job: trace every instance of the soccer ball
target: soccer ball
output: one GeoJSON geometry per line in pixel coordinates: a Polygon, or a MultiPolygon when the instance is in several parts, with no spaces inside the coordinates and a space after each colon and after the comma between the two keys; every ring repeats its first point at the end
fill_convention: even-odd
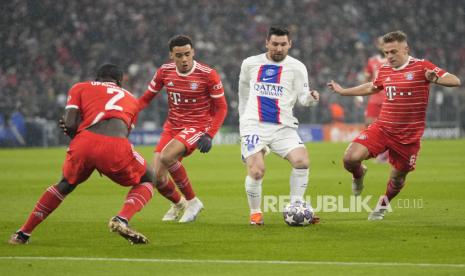
{"type": "Polygon", "coordinates": [[[283,217],[285,222],[290,226],[303,226],[311,224],[314,214],[313,208],[307,202],[298,201],[292,202],[286,205],[283,211],[283,217]]]}

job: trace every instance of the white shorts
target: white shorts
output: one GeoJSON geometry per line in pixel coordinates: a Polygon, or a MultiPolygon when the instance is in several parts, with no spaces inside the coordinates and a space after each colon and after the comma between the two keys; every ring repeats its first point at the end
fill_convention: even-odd
{"type": "Polygon", "coordinates": [[[298,134],[296,129],[283,125],[278,125],[266,123],[258,123],[257,125],[241,127],[240,131],[241,135],[241,151],[243,160],[254,154],[263,150],[266,152],[270,150],[283,158],[285,158],[289,152],[296,148],[305,147],[305,146],[298,134]]]}

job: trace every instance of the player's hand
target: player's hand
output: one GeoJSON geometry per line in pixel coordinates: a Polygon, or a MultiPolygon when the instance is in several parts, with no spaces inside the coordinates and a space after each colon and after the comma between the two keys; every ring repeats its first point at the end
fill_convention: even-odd
{"type": "Polygon", "coordinates": [[[328,88],[329,88],[333,91],[339,94],[343,94],[342,93],[343,88],[337,83],[333,80],[331,80],[331,81],[327,83],[328,88]]]}
{"type": "Polygon", "coordinates": [[[58,125],[62,130],[65,135],[68,135],[67,130],[67,128],[65,124],[64,117],[61,117],[58,122],[58,125]]]}
{"type": "Polygon", "coordinates": [[[205,153],[209,152],[212,146],[212,137],[209,135],[205,133],[204,135],[200,137],[197,143],[197,147],[201,153],[205,153]]]}
{"type": "Polygon", "coordinates": [[[435,71],[429,69],[425,71],[425,77],[429,82],[433,82],[436,83],[439,78],[439,77],[435,71]]]}
{"type": "Polygon", "coordinates": [[[314,102],[318,102],[320,97],[319,92],[315,90],[311,90],[313,91],[310,91],[310,95],[312,96],[314,102]]]}

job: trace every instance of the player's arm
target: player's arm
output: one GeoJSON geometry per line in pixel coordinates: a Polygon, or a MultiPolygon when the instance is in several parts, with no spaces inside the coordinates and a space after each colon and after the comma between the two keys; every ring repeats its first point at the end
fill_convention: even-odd
{"type": "Polygon", "coordinates": [[[318,103],[319,99],[319,94],[317,90],[312,90],[309,88],[308,73],[306,68],[303,64],[295,71],[294,84],[295,89],[297,89],[298,93],[298,97],[299,103],[305,106],[314,106],[318,103]]]}
{"type": "Polygon", "coordinates": [[[148,85],[147,89],[144,93],[138,100],[139,106],[139,110],[143,110],[144,109],[149,105],[152,100],[158,93],[163,87],[162,76],[163,72],[161,67],[155,74],[153,78],[149,84],[148,85]]]}
{"type": "Polygon", "coordinates": [[[363,96],[378,93],[381,89],[373,84],[373,82],[368,82],[361,85],[349,88],[344,88],[342,87],[337,83],[333,80],[331,80],[327,85],[331,90],[343,96],[363,96]]]}
{"type": "Polygon", "coordinates": [[[249,97],[250,89],[250,75],[248,67],[246,60],[245,59],[242,63],[240,72],[238,89],[239,99],[238,107],[239,113],[239,117],[241,117],[243,113],[244,114],[247,103],[249,97]]]}
{"type": "Polygon", "coordinates": [[[63,117],[59,121],[59,126],[67,136],[69,136],[72,140],[77,133],[78,128],[81,121],[81,113],[80,109],[81,103],[81,94],[86,88],[86,84],[82,83],[77,83],[69,90],[67,102],[65,108],[65,112],[63,117]]]}
{"type": "Polygon", "coordinates": [[[71,139],[74,138],[77,133],[78,128],[81,121],[81,114],[78,108],[66,108],[65,111],[64,115],[60,121],[60,126],[65,134],[71,138],[71,139]]]}
{"type": "Polygon", "coordinates": [[[429,69],[425,71],[425,76],[427,80],[433,83],[441,85],[447,87],[457,87],[461,85],[461,80],[456,76],[450,73],[446,73],[441,76],[434,70],[429,69]]]}
{"type": "Polygon", "coordinates": [[[211,150],[212,144],[212,139],[216,134],[222,126],[224,121],[227,114],[227,103],[224,95],[224,91],[222,83],[216,71],[212,70],[209,81],[209,92],[212,99],[213,109],[212,121],[209,129],[204,135],[200,137],[197,143],[197,147],[201,153],[206,153],[211,150]]]}

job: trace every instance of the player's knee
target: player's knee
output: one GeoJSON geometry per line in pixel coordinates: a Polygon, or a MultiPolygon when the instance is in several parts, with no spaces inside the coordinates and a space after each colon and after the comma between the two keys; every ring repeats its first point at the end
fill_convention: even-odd
{"type": "Polygon", "coordinates": [[[71,185],[64,177],[59,183],[55,185],[56,189],[63,195],[66,195],[70,193],[75,189],[76,185],[71,185]]]}
{"type": "Polygon", "coordinates": [[[168,168],[173,165],[173,164],[177,162],[177,159],[167,154],[162,152],[160,156],[160,161],[164,166],[168,168]]]}
{"type": "Polygon", "coordinates": [[[351,164],[356,163],[362,161],[360,156],[353,152],[346,152],[343,157],[343,163],[346,164],[351,164]]]}
{"type": "Polygon", "coordinates": [[[168,181],[168,177],[165,175],[157,175],[156,179],[156,183],[157,187],[161,188],[167,185],[168,181]]]}
{"type": "Polygon", "coordinates": [[[293,161],[292,167],[296,169],[308,169],[309,167],[309,162],[308,158],[299,158],[293,161]]]}
{"type": "Polygon", "coordinates": [[[251,167],[249,170],[249,176],[253,178],[255,180],[259,180],[263,178],[264,177],[265,169],[263,168],[255,167],[251,167]]]}

